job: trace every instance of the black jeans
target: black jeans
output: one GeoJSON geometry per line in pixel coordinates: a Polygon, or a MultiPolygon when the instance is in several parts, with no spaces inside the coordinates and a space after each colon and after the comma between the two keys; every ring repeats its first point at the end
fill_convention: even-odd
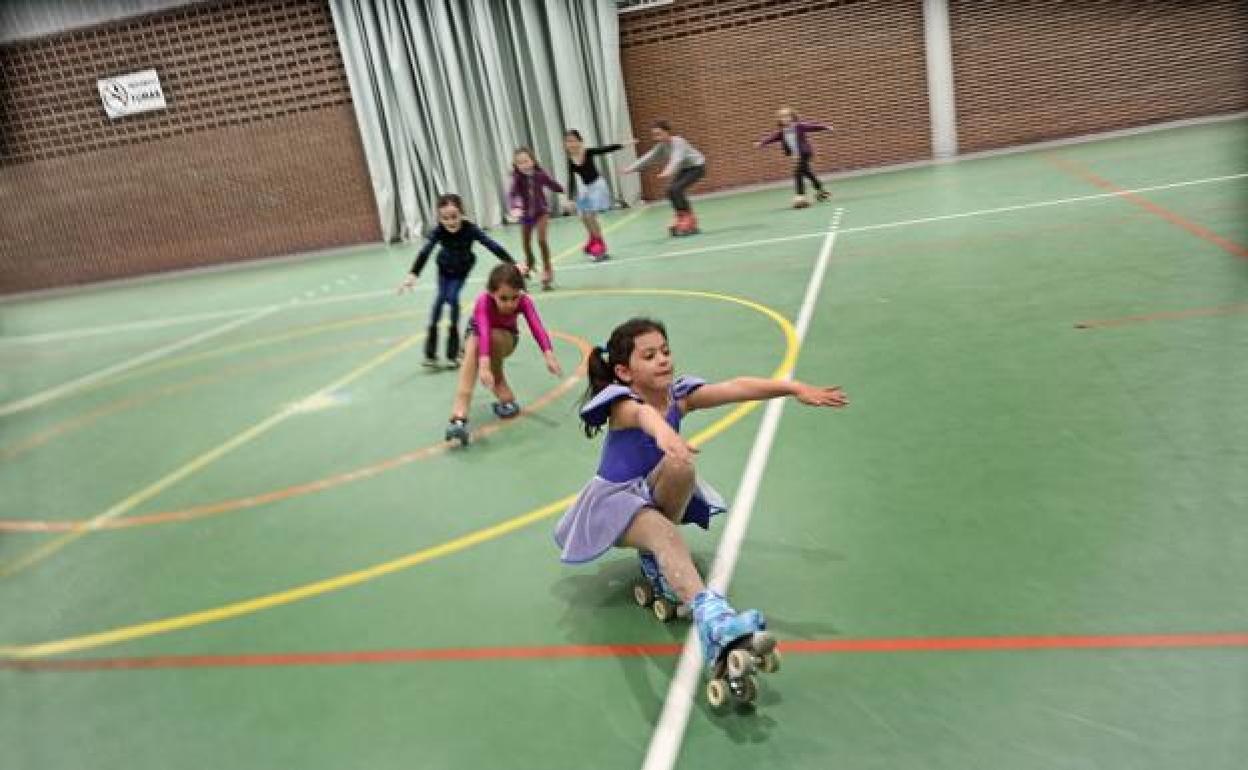
{"type": "Polygon", "coordinates": [[[668,196],[674,209],[679,212],[689,211],[691,208],[686,194],[686,190],[705,175],[705,165],[700,165],[686,168],[678,172],[668,188],[668,196]]]}
{"type": "Polygon", "coordinates": [[[797,194],[804,195],[805,191],[805,179],[809,178],[817,191],[822,191],[822,185],[811,169],[810,162],[812,155],[811,153],[801,153],[794,171],[794,176],[797,194]]]}

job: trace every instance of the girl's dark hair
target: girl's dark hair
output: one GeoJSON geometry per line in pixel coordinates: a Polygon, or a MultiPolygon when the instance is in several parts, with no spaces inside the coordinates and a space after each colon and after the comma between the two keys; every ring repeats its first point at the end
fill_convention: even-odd
{"type": "Polygon", "coordinates": [[[579,130],[573,129],[569,129],[565,131],[565,138],[574,138],[579,141],[583,141],[582,135],[579,130]]]}
{"type": "Polygon", "coordinates": [[[454,205],[460,212],[462,216],[464,209],[462,199],[458,194],[450,193],[438,195],[436,206],[436,211],[448,205],[454,205]]]}
{"type": "Polygon", "coordinates": [[[515,156],[521,153],[526,153],[533,162],[535,170],[539,170],[542,168],[535,154],[531,148],[527,146],[519,146],[513,152],[513,169],[517,170],[514,163],[515,156]]]}
{"type": "MultiPolygon", "coordinates": [[[[586,366],[589,383],[587,389],[580,402],[581,407],[609,385],[618,382],[615,373],[615,365],[627,365],[634,349],[636,338],[649,332],[658,332],[667,340],[666,328],[662,322],[649,318],[635,317],[616,327],[612,332],[605,348],[596,345],[588,355],[586,366]]],[[[587,437],[594,437],[601,429],[601,425],[591,425],[583,420],[583,428],[587,437]]]]}
{"type": "Polygon", "coordinates": [[[486,287],[487,291],[492,293],[505,285],[520,291],[524,291],[526,287],[525,279],[517,266],[512,263],[502,263],[492,269],[487,279],[486,287]]]}
{"type": "Polygon", "coordinates": [[[668,133],[674,133],[670,122],[666,120],[660,120],[653,123],[653,127],[660,129],[668,133]]]}

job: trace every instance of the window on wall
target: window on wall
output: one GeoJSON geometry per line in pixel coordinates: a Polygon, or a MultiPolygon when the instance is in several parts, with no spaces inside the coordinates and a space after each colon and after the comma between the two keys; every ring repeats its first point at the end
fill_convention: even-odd
{"type": "Polygon", "coordinates": [[[674,0],[616,0],[617,9],[620,14],[636,11],[644,10],[660,6],[669,5],[673,4],[674,0]]]}

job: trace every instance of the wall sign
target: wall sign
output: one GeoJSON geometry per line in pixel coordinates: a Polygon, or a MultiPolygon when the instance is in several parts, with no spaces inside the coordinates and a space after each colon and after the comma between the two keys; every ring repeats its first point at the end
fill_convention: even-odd
{"type": "Polygon", "coordinates": [[[153,69],[98,80],[97,85],[105,111],[111,119],[148,111],[166,108],[166,103],[157,72],[153,69]]]}

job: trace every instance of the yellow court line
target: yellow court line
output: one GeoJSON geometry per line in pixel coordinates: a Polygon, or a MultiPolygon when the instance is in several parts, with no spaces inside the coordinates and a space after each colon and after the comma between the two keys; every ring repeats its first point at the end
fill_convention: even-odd
{"type": "MultiPolygon", "coordinates": [[[[139,491],[120,501],[101,513],[81,523],[65,534],[48,542],[13,561],[0,567],[0,578],[7,578],[43,560],[72,543],[103,523],[127,513],[172,485],[198,472],[231,451],[247,443],[298,412],[296,402],[236,435],[214,448],[207,451],[139,491]]],[[[304,400],[315,399],[345,386],[410,347],[422,338],[423,334],[413,336],[375,357],[336,381],[320,389],[304,400]]]]}
{"type": "Polygon", "coordinates": [[[180,367],[186,364],[252,349],[275,343],[297,339],[325,332],[338,330],[416,315],[419,311],[411,310],[403,310],[371,315],[362,315],[300,327],[281,333],[230,345],[168,359],[160,363],[139,368],[113,378],[107,379],[93,385],[91,389],[114,385],[146,375],[180,367]]]}
{"type": "MultiPolygon", "coordinates": [[[[41,643],[0,647],[0,655],[21,659],[47,656],[85,650],[224,620],[309,598],[355,585],[484,543],[560,512],[575,500],[576,495],[569,495],[516,517],[438,545],[389,561],[341,575],[214,608],[90,634],[41,643]]],[[[790,321],[772,308],[744,298],[710,292],[672,289],[603,289],[560,292],[561,296],[616,294],[624,295],[641,294],[697,297],[729,302],[752,309],[770,318],[780,326],[786,339],[786,354],[771,376],[782,377],[792,371],[797,358],[799,343],[795,329],[790,321]]],[[[690,439],[690,443],[699,446],[737,422],[759,406],[760,401],[741,404],[690,439]]]]}

